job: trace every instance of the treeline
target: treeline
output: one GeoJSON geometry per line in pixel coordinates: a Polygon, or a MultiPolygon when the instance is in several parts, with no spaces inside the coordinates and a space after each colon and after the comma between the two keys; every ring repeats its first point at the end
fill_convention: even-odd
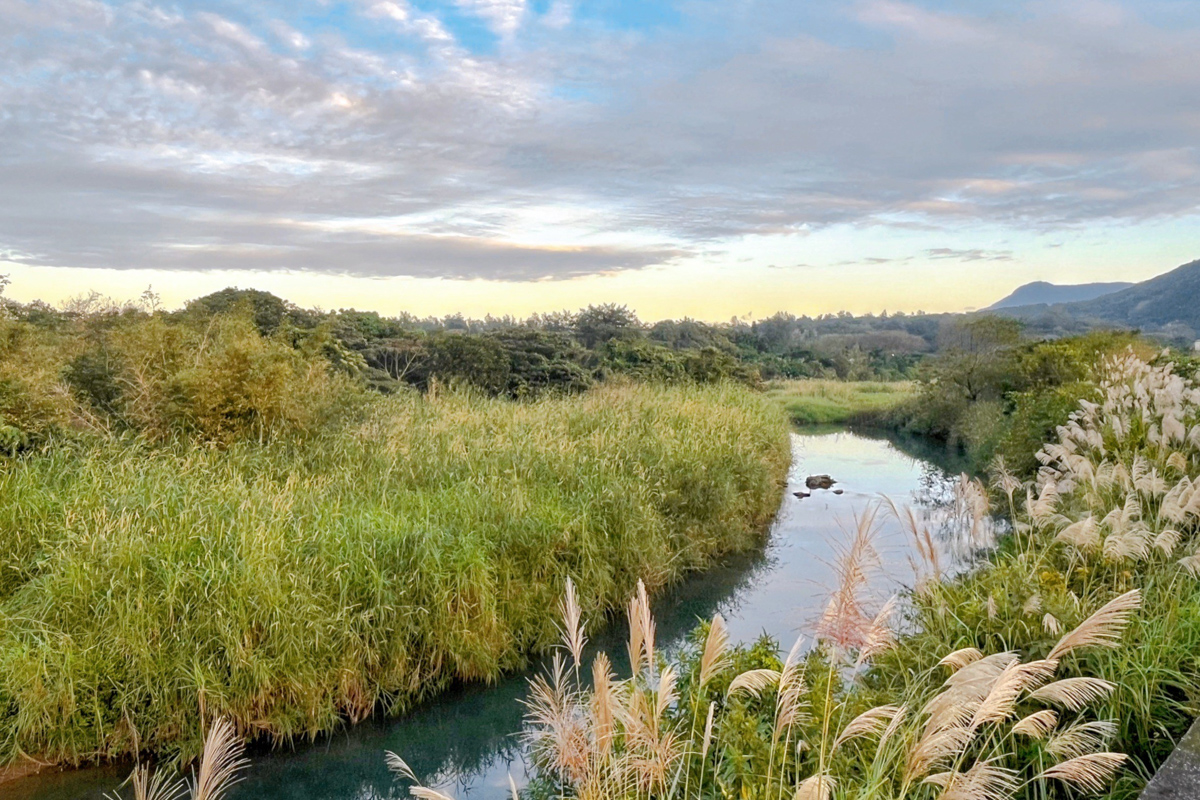
{"type": "Polygon", "coordinates": [[[912,374],[920,357],[934,345],[939,323],[931,317],[830,315],[816,319],[780,314],[763,321],[713,325],[689,319],[644,323],[622,305],[601,305],[525,319],[395,316],[355,310],[323,311],[302,308],[264,291],[228,289],[191,301],[182,310],[161,310],[157,297],[148,291],[137,302],[118,303],[92,293],[55,308],[41,302],[22,304],[0,298],[0,448],[18,450],[61,430],[85,428],[135,432],[159,441],[181,434],[212,441],[269,437],[281,431],[309,433],[358,406],[370,390],[386,394],[407,389],[427,391],[438,385],[464,385],[486,394],[517,399],[578,392],[615,377],[669,384],[739,381],[753,386],[772,377],[896,378],[912,374]]]}

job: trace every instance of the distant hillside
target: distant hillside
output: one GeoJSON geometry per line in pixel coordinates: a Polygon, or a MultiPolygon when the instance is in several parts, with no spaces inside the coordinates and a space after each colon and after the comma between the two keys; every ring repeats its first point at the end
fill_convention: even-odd
{"type": "Polygon", "coordinates": [[[1134,285],[1129,288],[1084,302],[1068,303],[1063,307],[1074,316],[1095,318],[1139,328],[1158,328],[1175,323],[1181,323],[1200,330],[1200,260],[1195,260],[1167,273],[1134,285]]]}
{"type": "Polygon", "coordinates": [[[1128,282],[1094,283],[1071,285],[1058,285],[1041,281],[1024,284],[1006,297],[984,310],[993,310],[1023,306],[1048,305],[1086,301],[1129,288],[1136,285],[1128,282]]]}
{"type": "Polygon", "coordinates": [[[1196,260],[1162,275],[1086,301],[995,307],[1001,313],[1023,319],[1037,331],[1066,333],[1100,327],[1134,328],[1182,341],[1200,337],[1200,260],[1196,260]]]}

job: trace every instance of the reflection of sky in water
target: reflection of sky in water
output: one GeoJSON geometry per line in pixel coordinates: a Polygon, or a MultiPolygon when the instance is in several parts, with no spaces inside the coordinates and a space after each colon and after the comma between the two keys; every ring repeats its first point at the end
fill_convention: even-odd
{"type": "MultiPolygon", "coordinates": [[[[789,476],[789,486],[773,528],[766,555],[770,565],[744,590],[720,606],[735,640],[751,640],[764,630],[788,649],[799,633],[809,632],[826,603],[835,580],[832,565],[838,554],[836,545],[845,543],[856,526],[856,515],[863,514],[884,494],[900,505],[915,504],[928,464],[902,455],[886,440],[868,439],[844,432],[819,436],[793,436],[794,460],[789,476]],[[791,492],[804,489],[805,477],[815,474],[832,475],[843,495],[815,489],[808,498],[798,499],[791,492]]],[[[877,535],[875,539],[883,573],[910,584],[912,572],[907,560],[911,550],[908,536],[892,516],[882,512],[876,515],[877,535]]],[[[877,581],[875,587],[881,600],[896,589],[895,582],[877,581]]]]}
{"type": "MultiPolygon", "coordinates": [[[[676,648],[699,619],[722,612],[736,641],[751,641],[764,631],[789,648],[799,633],[809,631],[824,605],[833,581],[834,542],[846,542],[855,516],[884,494],[900,505],[912,505],[936,523],[948,496],[946,474],[927,461],[908,456],[887,441],[841,432],[817,435],[793,435],[794,459],[781,507],[764,551],[732,559],[727,564],[692,578],[655,602],[660,648],[676,648]],[[816,490],[805,500],[793,496],[811,474],[830,474],[844,494],[816,490]]],[[[319,740],[275,753],[256,752],[246,778],[229,796],[229,800],[360,800],[407,797],[407,786],[393,782],[383,762],[384,749],[399,752],[422,778],[455,797],[495,800],[509,797],[508,774],[522,785],[527,777],[516,732],[520,731],[527,675],[517,675],[490,686],[459,686],[401,720],[372,720],[319,740]]],[[[129,765],[40,776],[5,787],[5,797],[14,800],[99,800],[126,778],[129,765]]],[[[879,513],[876,543],[883,571],[892,579],[876,581],[874,589],[881,600],[896,590],[897,582],[911,583],[913,574],[908,562],[912,549],[906,535],[891,515],[879,513]]],[[[608,651],[619,674],[624,674],[624,631],[617,625],[596,635],[589,649],[608,651]]]]}

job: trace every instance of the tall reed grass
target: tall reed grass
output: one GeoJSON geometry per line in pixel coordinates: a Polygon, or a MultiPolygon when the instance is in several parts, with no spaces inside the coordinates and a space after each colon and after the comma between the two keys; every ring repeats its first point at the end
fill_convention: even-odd
{"type": "Polygon", "coordinates": [[[1021,483],[998,462],[993,469],[993,494],[1013,524],[1013,533],[984,568],[934,585],[914,605],[912,624],[920,632],[902,639],[899,648],[881,662],[874,679],[881,692],[895,689],[896,671],[927,658],[933,648],[968,646],[1050,652],[1058,635],[1115,594],[1137,590],[1143,595],[1144,611],[1135,618],[1120,648],[1093,650],[1066,663],[1071,676],[1096,675],[1116,688],[1096,706],[1098,715],[1115,720],[1115,742],[1133,759],[1113,795],[1134,797],[1200,709],[1200,582],[1190,568],[1200,542],[1200,496],[1192,502],[1200,466],[1200,391],[1163,356],[1149,361],[1129,353],[1103,361],[1096,402],[1085,400],[1037,455],[1041,468],[1035,480],[1021,483]]]}
{"type": "Polygon", "coordinates": [[[1130,352],[1102,363],[1097,403],[1086,400],[1037,455],[1042,467],[1035,480],[1023,482],[996,463],[990,499],[975,481],[960,481],[956,513],[966,542],[985,541],[991,502],[1008,518],[1010,532],[980,565],[965,573],[948,576],[938,563],[933,535],[916,516],[893,504],[889,509],[910,528],[924,562],[903,603],[872,604],[862,591],[872,563],[872,513],[863,514],[838,564],[841,580],[807,650],[801,641],[782,659],[770,640],[730,649],[720,616],[699,630],[690,650],[673,663],[655,656],[647,600],[639,590],[629,607],[631,675],[618,679],[603,655],[588,669],[578,661],[580,614],[566,614],[563,653],[531,690],[530,738],[540,771],[533,795],[588,798],[761,798],[765,800],[1031,800],[1088,795],[1133,799],[1200,709],[1200,392],[1166,360],[1146,361],[1130,352]]]}
{"type": "Polygon", "coordinates": [[[355,428],[296,442],[150,446],[128,438],[64,445],[0,466],[0,764],[28,756],[73,763],[140,751],[189,757],[200,753],[202,721],[227,716],[242,736],[305,737],[384,708],[396,712],[458,680],[492,680],[556,638],[555,609],[567,578],[575,579],[581,611],[595,620],[619,605],[640,579],[651,591],[728,553],[758,544],[777,505],[789,456],[784,414],[763,397],[733,386],[682,387],[606,386],[581,397],[520,404],[454,393],[381,398],[355,428]]]}
{"type": "MultiPolygon", "coordinates": [[[[1137,589],[1115,598],[1060,638],[1047,657],[1024,660],[1013,651],[987,655],[969,646],[949,653],[909,680],[905,691],[888,703],[864,709],[852,682],[857,671],[892,645],[892,600],[867,617],[861,611],[858,579],[871,555],[871,519],[865,516],[839,565],[843,581],[818,629],[815,648],[804,656],[800,639],[782,662],[756,649],[731,649],[723,620],[718,614],[697,638],[695,651],[678,666],[654,658],[654,625],[643,585],[629,604],[631,675],[617,680],[607,656],[599,654],[588,670],[580,658],[584,633],[572,585],[568,584],[564,609],[563,646],[547,676],[532,681],[528,738],[542,777],[538,790],[552,796],[586,798],[696,798],[749,797],[799,800],[937,798],[944,800],[1002,800],[1028,794],[1050,796],[1059,784],[1086,793],[1104,792],[1127,757],[1105,749],[1117,726],[1110,720],[1092,720],[1089,707],[1111,694],[1115,685],[1100,679],[1059,677],[1060,666],[1070,654],[1117,645],[1141,599],[1137,589]]],[[[413,796],[441,800],[447,796],[423,785],[399,755],[388,752],[387,761],[397,776],[412,782],[413,796]]]]}

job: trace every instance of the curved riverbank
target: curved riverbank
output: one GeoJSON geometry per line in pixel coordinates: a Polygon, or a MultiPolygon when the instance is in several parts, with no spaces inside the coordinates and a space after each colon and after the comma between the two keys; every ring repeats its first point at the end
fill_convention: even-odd
{"type": "MultiPolygon", "coordinates": [[[[762,632],[789,642],[818,615],[832,577],[829,570],[832,544],[844,539],[842,528],[881,494],[915,507],[922,517],[936,518],[943,513],[954,466],[916,456],[884,439],[832,429],[816,434],[805,428],[792,434],[793,465],[766,543],[745,553],[723,557],[717,565],[688,577],[660,594],[654,605],[660,646],[671,652],[679,648],[698,620],[719,612],[727,618],[736,641],[754,641],[762,632]],[[844,494],[820,493],[801,501],[791,495],[811,472],[830,472],[836,476],[844,494]]],[[[537,667],[503,678],[494,685],[458,684],[399,719],[374,717],[360,724],[281,751],[252,750],[252,766],[230,800],[333,800],[400,796],[404,789],[394,784],[380,756],[385,749],[402,752],[416,771],[452,796],[491,800],[509,798],[508,773],[521,783],[525,774],[524,751],[516,734],[521,731],[528,676],[541,670],[537,667]]],[[[44,775],[14,784],[8,789],[16,800],[98,800],[126,777],[130,765],[44,775]]],[[[881,518],[880,547],[893,575],[908,580],[909,542],[894,520],[881,518]]],[[[618,622],[594,633],[591,647],[611,653],[623,671],[625,627],[618,622]]]]}

